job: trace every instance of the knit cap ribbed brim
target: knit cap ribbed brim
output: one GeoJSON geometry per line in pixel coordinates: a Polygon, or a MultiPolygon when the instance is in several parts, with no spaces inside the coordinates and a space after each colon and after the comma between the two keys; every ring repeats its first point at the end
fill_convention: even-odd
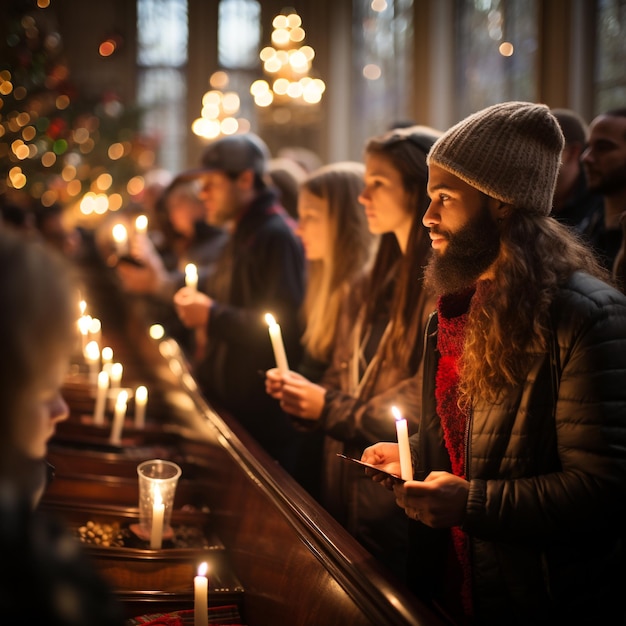
{"type": "Polygon", "coordinates": [[[491,106],[471,115],[452,127],[437,140],[428,155],[428,164],[436,164],[487,195],[512,205],[517,208],[547,215],[551,212],[554,189],[560,165],[564,139],[559,124],[546,105],[525,102],[506,102],[491,106]]]}

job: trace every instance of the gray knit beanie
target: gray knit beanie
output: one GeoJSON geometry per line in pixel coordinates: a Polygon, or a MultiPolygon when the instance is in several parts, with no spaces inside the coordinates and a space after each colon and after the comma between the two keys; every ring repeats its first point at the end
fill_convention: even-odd
{"type": "Polygon", "coordinates": [[[438,139],[430,151],[427,160],[428,164],[435,164],[491,197],[501,200],[518,208],[545,215],[550,214],[556,180],[560,165],[564,139],[559,125],[547,106],[525,102],[506,102],[491,106],[469,116],[451,128],[438,139]]]}

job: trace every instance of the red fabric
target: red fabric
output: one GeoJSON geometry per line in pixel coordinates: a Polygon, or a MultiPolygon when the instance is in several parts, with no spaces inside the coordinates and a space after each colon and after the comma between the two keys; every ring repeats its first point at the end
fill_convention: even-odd
{"type": "MultiPolygon", "coordinates": [[[[441,298],[438,304],[438,332],[437,345],[440,355],[436,378],[435,396],[437,403],[437,412],[440,418],[444,435],[444,442],[449,455],[453,474],[465,478],[465,464],[466,432],[468,421],[468,414],[460,408],[458,402],[459,362],[463,349],[468,308],[472,293],[468,293],[461,296],[441,298]]],[[[453,597],[460,593],[464,613],[470,617],[473,613],[471,590],[471,567],[467,536],[460,527],[452,527],[451,532],[455,559],[451,560],[452,567],[456,570],[451,572],[447,582],[453,586],[455,580],[460,580],[460,589],[455,593],[451,590],[453,597]]]]}

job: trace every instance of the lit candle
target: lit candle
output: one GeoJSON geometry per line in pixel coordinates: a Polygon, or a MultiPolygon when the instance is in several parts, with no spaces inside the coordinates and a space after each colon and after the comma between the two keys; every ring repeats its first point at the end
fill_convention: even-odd
{"type": "Polygon", "coordinates": [[[407,421],[402,416],[400,412],[396,406],[392,406],[391,410],[396,420],[396,428],[399,451],[401,471],[401,476],[404,481],[413,480],[413,474],[411,456],[408,433],[407,421]]]}
{"type": "Polygon", "coordinates": [[[91,316],[87,315],[82,315],[77,322],[78,327],[81,337],[82,342],[81,345],[83,352],[84,352],[86,346],[89,341],[89,330],[91,322],[91,316]]]}
{"type": "Polygon", "coordinates": [[[151,549],[160,549],[162,546],[164,515],[164,505],[159,487],[159,486],[155,484],[153,494],[153,509],[150,544],[151,549]]]}
{"type": "Polygon", "coordinates": [[[163,338],[165,334],[165,328],[160,324],[152,324],[149,329],[149,334],[151,338],[155,340],[159,340],[163,338]]]}
{"type": "Polygon", "coordinates": [[[119,223],[114,225],[112,231],[112,236],[115,243],[115,248],[118,256],[122,256],[127,255],[129,251],[128,246],[128,235],[126,227],[123,224],[119,223]]]}
{"type": "Polygon", "coordinates": [[[139,215],[135,220],[135,231],[138,236],[145,236],[147,232],[148,219],[146,215],[139,215]]]}
{"type": "Polygon", "coordinates": [[[100,352],[98,344],[94,341],[89,341],[85,347],[84,356],[89,368],[89,378],[90,384],[95,385],[97,384],[98,373],[100,370],[100,352]]]}
{"type": "Polygon", "coordinates": [[[206,575],[208,570],[208,564],[204,562],[198,566],[197,574],[194,578],[194,626],[208,626],[208,579],[206,575]]]}
{"type": "Polygon", "coordinates": [[[120,445],[122,432],[126,413],[128,396],[128,392],[124,390],[119,391],[115,404],[115,409],[113,422],[110,437],[110,443],[113,445],[120,445]]]}
{"type": "Polygon", "coordinates": [[[144,428],[145,424],[145,414],[148,396],[148,392],[146,386],[138,386],[135,392],[135,424],[136,428],[144,428]]]}
{"type": "Polygon", "coordinates": [[[90,340],[95,341],[99,346],[101,342],[102,338],[101,327],[101,321],[97,318],[92,318],[89,325],[89,334],[90,340]]]}
{"type": "Polygon", "coordinates": [[[105,370],[98,373],[97,383],[98,389],[96,399],[93,418],[94,424],[100,425],[104,425],[104,416],[106,397],[109,384],[109,375],[105,370]]]}
{"type": "Polygon", "coordinates": [[[267,313],[265,316],[265,320],[269,327],[269,333],[277,367],[281,374],[288,371],[289,367],[285,351],[280,326],[271,314],[267,313]]]}
{"type": "Polygon", "coordinates": [[[185,283],[187,287],[193,290],[197,290],[198,282],[198,271],[196,265],[190,263],[185,266],[185,283]]]}
{"type": "Polygon", "coordinates": [[[79,309],[81,316],[84,316],[86,312],[87,304],[85,300],[81,299],[79,302],[79,309]]]}
{"type": "Polygon", "coordinates": [[[123,367],[121,363],[115,362],[117,363],[112,363],[110,370],[111,388],[114,389],[120,387],[123,371],[123,367]]]}
{"type": "Polygon", "coordinates": [[[113,351],[111,347],[106,346],[102,348],[101,354],[102,364],[102,368],[107,374],[111,375],[111,370],[113,355],[113,351]]]}

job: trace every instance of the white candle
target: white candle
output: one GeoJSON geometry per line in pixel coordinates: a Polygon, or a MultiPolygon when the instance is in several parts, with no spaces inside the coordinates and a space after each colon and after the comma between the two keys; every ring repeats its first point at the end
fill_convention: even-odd
{"type": "Polygon", "coordinates": [[[198,271],[196,265],[190,263],[185,266],[185,283],[187,287],[193,290],[197,290],[198,282],[198,271]]]}
{"type": "Polygon", "coordinates": [[[208,564],[204,562],[198,567],[197,574],[194,578],[194,626],[208,626],[208,579],[206,575],[208,570],[208,564]]]}
{"type": "Polygon", "coordinates": [[[100,425],[104,425],[104,415],[106,399],[109,383],[109,377],[107,371],[101,371],[98,375],[97,383],[98,387],[93,418],[94,424],[100,425]]]}
{"type": "Polygon", "coordinates": [[[115,409],[113,422],[110,437],[110,443],[113,445],[120,445],[122,432],[126,413],[128,396],[128,391],[122,390],[118,393],[115,405],[115,409]]]}
{"type": "Polygon", "coordinates": [[[277,367],[281,374],[288,371],[289,367],[284,346],[280,327],[271,314],[267,312],[265,319],[269,327],[269,333],[277,367]]]}
{"type": "Polygon", "coordinates": [[[119,223],[113,227],[112,231],[112,235],[115,242],[115,248],[118,256],[122,256],[127,255],[129,251],[128,244],[128,235],[126,227],[123,224],[119,223]]]}
{"type": "Polygon", "coordinates": [[[90,384],[95,385],[97,384],[98,373],[100,370],[100,352],[98,344],[94,341],[90,341],[85,347],[84,356],[89,368],[89,380],[90,384]]]}
{"type": "Polygon", "coordinates": [[[102,338],[101,329],[101,321],[97,318],[92,318],[89,325],[89,334],[90,340],[95,341],[99,346],[101,342],[102,338]]]}
{"type": "Polygon", "coordinates": [[[159,486],[155,484],[153,494],[153,509],[150,544],[151,549],[160,549],[162,546],[164,515],[164,505],[159,487],[159,486]]]}
{"type": "Polygon", "coordinates": [[[107,372],[107,374],[111,375],[111,368],[113,356],[113,351],[111,347],[106,346],[102,348],[101,354],[102,366],[103,371],[107,372]]]}
{"type": "Polygon", "coordinates": [[[121,363],[116,362],[111,365],[110,377],[111,381],[111,388],[114,389],[120,387],[123,371],[123,367],[121,363]]]}
{"type": "Polygon", "coordinates": [[[147,215],[139,215],[135,220],[135,231],[137,235],[141,236],[145,236],[147,232],[148,220],[147,215]]]}
{"type": "Polygon", "coordinates": [[[81,337],[81,346],[84,353],[84,351],[86,346],[89,341],[89,328],[92,320],[91,316],[87,315],[82,315],[77,322],[78,327],[81,337]]]}
{"type": "Polygon", "coordinates": [[[391,409],[396,421],[396,428],[399,451],[401,471],[401,476],[403,480],[413,480],[413,474],[411,456],[408,433],[407,421],[402,416],[400,412],[395,405],[391,409]]]}
{"type": "Polygon", "coordinates": [[[135,392],[135,428],[144,428],[145,424],[145,414],[148,396],[148,392],[146,387],[142,385],[143,386],[138,386],[135,392]]]}

